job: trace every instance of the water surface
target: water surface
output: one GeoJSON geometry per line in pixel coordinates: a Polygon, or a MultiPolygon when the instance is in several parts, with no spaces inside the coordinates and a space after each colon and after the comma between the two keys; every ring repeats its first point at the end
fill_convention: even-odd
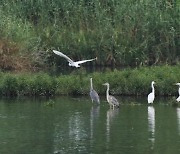
{"type": "Polygon", "coordinates": [[[147,106],[146,102],[146,98],[118,98],[123,104],[120,109],[111,110],[104,100],[100,106],[93,105],[88,97],[81,97],[77,98],[67,97],[58,97],[54,98],[51,98],[51,100],[43,98],[38,98],[2,99],[0,101],[0,153],[5,154],[53,154],[80,153],[84,154],[95,153],[99,154],[102,153],[110,154],[114,153],[137,154],[153,153],[174,154],[180,154],[180,108],[167,105],[169,100],[157,100],[153,106],[147,106]]]}

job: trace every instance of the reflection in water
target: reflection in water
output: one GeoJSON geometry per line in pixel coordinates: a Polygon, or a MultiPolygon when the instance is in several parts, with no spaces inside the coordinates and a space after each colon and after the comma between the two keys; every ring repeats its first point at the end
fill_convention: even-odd
{"type": "MultiPolygon", "coordinates": [[[[51,154],[97,154],[115,154],[113,153],[134,154],[155,154],[159,153],[168,154],[180,153],[180,148],[179,144],[180,140],[180,108],[173,108],[170,106],[162,106],[163,102],[165,104],[169,103],[169,99],[158,103],[153,106],[139,105],[134,106],[126,104],[119,110],[112,110],[101,104],[101,106],[94,106],[89,103],[84,102],[84,98],[78,98],[78,101],[68,97],[61,97],[54,99],[55,105],[53,108],[48,108],[44,106],[44,101],[35,100],[31,98],[14,100],[14,98],[10,98],[9,102],[7,98],[4,100],[0,100],[0,154],[20,153],[22,154],[26,153],[51,154]],[[152,142],[151,138],[156,142],[152,142]]],[[[144,102],[145,97],[141,102],[144,102]]],[[[133,101],[137,103],[139,101],[133,101]]],[[[89,96],[87,100],[89,101],[89,96]]],[[[129,99],[127,99],[127,104],[129,99]]]]}
{"type": "Polygon", "coordinates": [[[155,138],[155,110],[153,106],[148,106],[148,131],[151,132],[151,136],[150,136],[149,140],[151,140],[153,145],[151,146],[154,146],[155,138]]]}
{"type": "Polygon", "coordinates": [[[106,132],[107,140],[106,138],[107,144],[108,145],[109,145],[110,139],[110,128],[114,118],[115,117],[118,115],[119,111],[119,109],[109,109],[107,112],[106,127],[106,132]]]}
{"type": "Polygon", "coordinates": [[[180,108],[177,108],[177,114],[178,126],[179,136],[180,134],[180,108]]]}
{"type": "Polygon", "coordinates": [[[78,142],[81,138],[80,134],[83,129],[81,127],[80,113],[79,115],[78,111],[74,116],[70,117],[69,122],[69,137],[71,140],[75,140],[76,142],[77,144],[78,142]]]}
{"type": "Polygon", "coordinates": [[[98,120],[99,114],[100,106],[92,106],[91,110],[90,111],[90,133],[91,143],[92,143],[94,136],[94,123],[97,118],[98,120]]]}
{"type": "Polygon", "coordinates": [[[72,151],[77,151],[86,152],[86,147],[81,143],[85,142],[85,141],[87,137],[87,133],[85,125],[81,112],[75,112],[74,114],[69,117],[69,119],[67,119],[68,122],[61,125],[57,123],[55,126],[55,130],[54,149],[54,153],[72,153],[72,151]]]}

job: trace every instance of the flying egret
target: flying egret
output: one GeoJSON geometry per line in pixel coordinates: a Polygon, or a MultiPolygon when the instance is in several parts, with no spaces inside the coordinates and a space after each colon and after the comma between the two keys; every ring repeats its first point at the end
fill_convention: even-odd
{"type": "Polygon", "coordinates": [[[115,106],[119,107],[119,102],[118,101],[114,96],[110,95],[109,94],[109,83],[106,83],[102,84],[107,86],[106,96],[107,100],[107,101],[109,104],[111,109],[111,105],[113,108],[113,110],[115,106]]]}
{"type": "Polygon", "coordinates": [[[179,95],[177,99],[175,100],[178,102],[180,102],[180,83],[178,83],[174,84],[179,86],[179,87],[178,91],[179,95]]]}
{"type": "Polygon", "coordinates": [[[54,53],[64,58],[69,62],[69,66],[72,66],[77,68],[81,66],[78,64],[80,64],[90,61],[97,60],[97,57],[93,59],[78,61],[75,62],[67,56],[61,52],[54,50],[53,51],[54,53]]]}
{"type": "Polygon", "coordinates": [[[92,102],[94,101],[98,104],[100,104],[100,101],[98,93],[93,89],[92,77],[91,79],[90,77],[90,86],[91,84],[90,91],[90,95],[92,102]]]}
{"type": "Polygon", "coordinates": [[[148,104],[149,104],[153,103],[155,96],[155,90],[154,86],[155,82],[153,80],[151,83],[152,91],[148,96],[148,104]]]}

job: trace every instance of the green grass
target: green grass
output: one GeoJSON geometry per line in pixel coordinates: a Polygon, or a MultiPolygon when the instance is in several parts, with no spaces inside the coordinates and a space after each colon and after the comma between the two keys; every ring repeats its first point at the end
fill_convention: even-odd
{"type": "MultiPolygon", "coordinates": [[[[19,49],[21,53],[29,53],[27,54],[37,57],[38,51],[46,51],[39,61],[43,61],[46,65],[50,65],[55,62],[57,65],[60,63],[58,58],[54,59],[54,55],[52,53],[52,49],[58,49],[75,59],[98,57],[98,65],[142,65],[178,63],[179,59],[178,40],[180,23],[179,14],[180,3],[176,0],[172,1],[166,0],[157,1],[147,0],[140,1],[126,0],[93,0],[79,1],[69,0],[59,1],[61,0],[47,1],[35,0],[25,1],[17,0],[12,2],[11,0],[2,0],[0,6],[0,12],[1,16],[0,25],[0,39],[4,39],[15,42],[20,45],[19,49]]],[[[32,62],[36,58],[32,58],[32,62]]]]}
{"type": "Polygon", "coordinates": [[[69,75],[51,76],[45,73],[39,73],[31,74],[27,73],[19,74],[6,73],[0,72],[0,95],[11,96],[11,95],[18,96],[24,95],[33,96],[43,96],[66,95],[88,95],[90,87],[90,77],[94,78],[93,79],[94,89],[100,94],[105,94],[106,88],[102,84],[106,82],[110,82],[110,90],[111,94],[118,95],[147,95],[151,90],[151,82],[153,79],[157,83],[155,86],[156,91],[156,95],[177,95],[177,91],[178,87],[173,84],[180,81],[180,76],[179,65],[175,66],[171,66],[151,67],[147,68],[143,67],[136,69],[126,69],[121,71],[115,70],[116,71],[97,72],[89,74],[82,72],[74,73],[69,75]]]}

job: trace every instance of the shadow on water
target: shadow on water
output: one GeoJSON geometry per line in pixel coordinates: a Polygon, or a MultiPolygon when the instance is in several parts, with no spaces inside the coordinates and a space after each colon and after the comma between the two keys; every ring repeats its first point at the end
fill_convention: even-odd
{"type": "Polygon", "coordinates": [[[99,106],[92,104],[89,97],[61,97],[63,96],[49,99],[45,98],[32,99],[28,98],[18,99],[1,99],[0,102],[0,153],[26,153],[41,154],[52,153],[56,154],[71,153],[124,153],[128,154],[132,153],[136,154],[143,153],[162,153],[166,154],[173,153],[179,153],[180,131],[180,109],[167,105],[170,98],[162,99],[156,99],[154,106],[148,106],[146,98],[120,97],[116,97],[124,104],[118,109],[109,109],[109,105],[105,101],[105,97],[99,106]],[[48,103],[53,103],[53,105],[44,105],[48,103]]]}

